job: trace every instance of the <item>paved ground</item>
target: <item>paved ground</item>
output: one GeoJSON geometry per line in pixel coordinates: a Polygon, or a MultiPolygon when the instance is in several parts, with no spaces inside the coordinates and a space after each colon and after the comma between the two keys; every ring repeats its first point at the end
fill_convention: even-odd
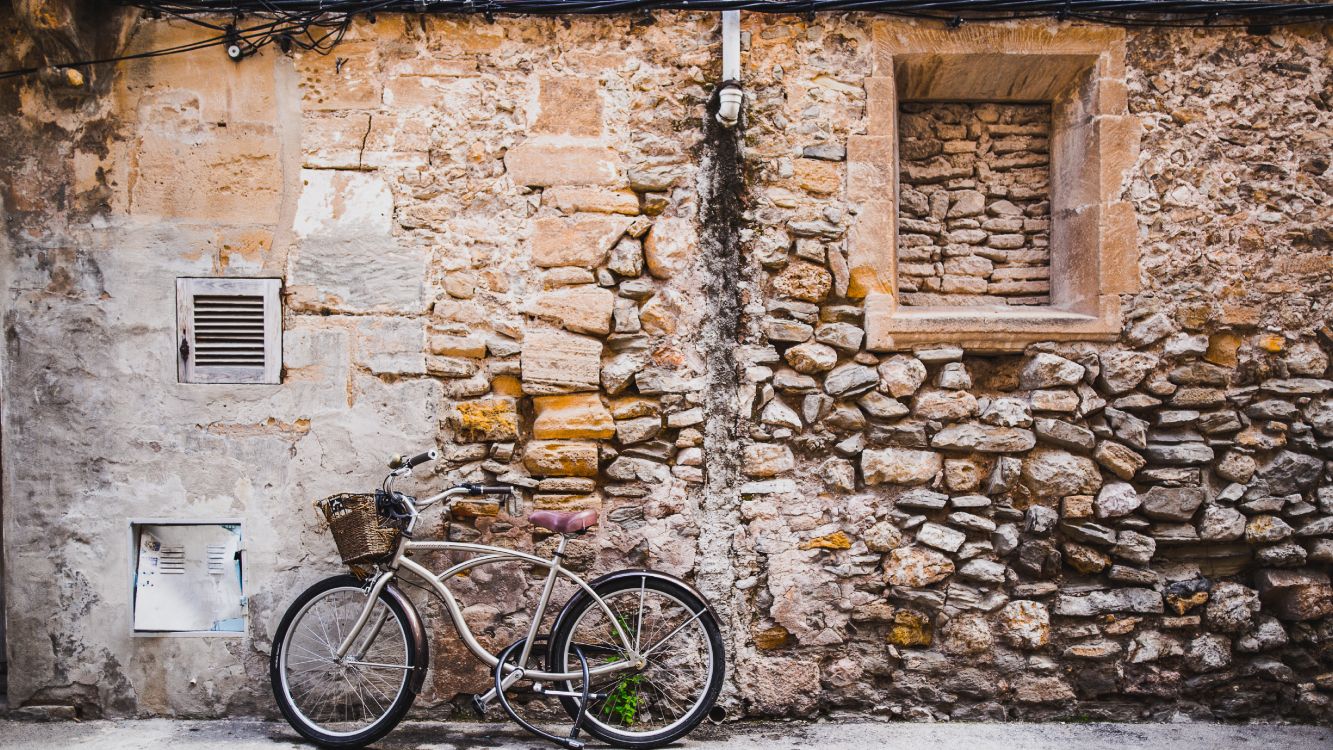
{"type": "MultiPolygon", "coordinates": [[[[1199,724],[937,724],[843,721],[818,723],[704,725],[678,747],[711,750],[949,750],[1225,750],[1241,749],[1326,750],[1333,747],[1333,728],[1305,726],[1244,726],[1199,724]]],[[[19,750],[132,750],[162,748],[173,750],[270,750],[304,747],[287,725],[247,721],[189,721],[149,720],[137,721],[38,724],[0,721],[0,748],[19,750]]],[[[553,747],[524,734],[509,725],[412,723],[403,725],[376,747],[385,750],[546,750],[553,747]]]]}

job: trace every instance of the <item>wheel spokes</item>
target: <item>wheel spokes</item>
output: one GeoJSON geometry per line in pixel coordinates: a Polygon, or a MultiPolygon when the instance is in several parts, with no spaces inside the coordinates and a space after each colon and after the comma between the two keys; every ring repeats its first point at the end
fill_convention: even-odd
{"type": "MultiPolygon", "coordinates": [[[[605,603],[640,655],[649,661],[643,670],[617,672],[594,679],[590,691],[601,696],[590,701],[586,718],[618,732],[657,733],[686,719],[707,691],[711,668],[709,638],[699,619],[707,610],[693,610],[672,596],[649,588],[640,580],[640,585],[604,596],[605,603]]],[[[565,671],[575,671],[576,661],[572,655],[572,644],[578,644],[594,667],[627,659],[615,625],[598,605],[586,609],[574,624],[572,636],[565,645],[565,671]]],[[[578,692],[577,683],[571,683],[571,690],[578,692]]]]}
{"type": "Polygon", "coordinates": [[[291,625],[283,645],[282,676],[289,703],[307,723],[328,734],[345,735],[362,731],[385,716],[406,684],[411,670],[406,635],[397,619],[383,602],[379,602],[348,658],[340,660],[335,657],[336,650],[353,628],[365,603],[365,594],[359,589],[333,589],[309,602],[291,625]]]}

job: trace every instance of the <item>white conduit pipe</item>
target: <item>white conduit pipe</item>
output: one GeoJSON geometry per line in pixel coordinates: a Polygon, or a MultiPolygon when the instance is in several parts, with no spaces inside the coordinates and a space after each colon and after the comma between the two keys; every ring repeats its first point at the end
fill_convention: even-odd
{"type": "Polygon", "coordinates": [[[718,121],[725,127],[730,128],[735,126],[739,120],[744,93],[740,83],[740,26],[739,11],[723,11],[722,16],[722,81],[719,86],[719,108],[717,114],[718,121]]]}

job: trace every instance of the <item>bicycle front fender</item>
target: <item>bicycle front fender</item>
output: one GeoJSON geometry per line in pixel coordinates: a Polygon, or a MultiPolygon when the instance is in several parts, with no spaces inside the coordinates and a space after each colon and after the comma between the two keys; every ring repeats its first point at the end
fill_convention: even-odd
{"type": "Polygon", "coordinates": [[[415,695],[421,693],[429,665],[429,654],[428,641],[423,622],[415,606],[402,590],[390,581],[381,592],[391,598],[401,607],[408,620],[408,637],[413,640],[416,653],[420,655],[418,662],[413,668],[409,687],[415,695]]]}

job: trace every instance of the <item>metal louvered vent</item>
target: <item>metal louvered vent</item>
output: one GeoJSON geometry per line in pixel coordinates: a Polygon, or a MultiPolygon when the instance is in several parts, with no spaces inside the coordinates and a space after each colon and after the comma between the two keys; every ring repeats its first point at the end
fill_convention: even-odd
{"type": "Polygon", "coordinates": [[[178,379],[184,383],[279,383],[281,370],[281,337],[280,280],[244,278],[183,278],[177,280],[178,348],[178,379]]]}
{"type": "Polygon", "coordinates": [[[196,367],[225,366],[264,366],[265,357],[264,300],[262,296],[230,296],[202,295],[194,297],[193,316],[195,344],[194,357],[196,367]]]}

